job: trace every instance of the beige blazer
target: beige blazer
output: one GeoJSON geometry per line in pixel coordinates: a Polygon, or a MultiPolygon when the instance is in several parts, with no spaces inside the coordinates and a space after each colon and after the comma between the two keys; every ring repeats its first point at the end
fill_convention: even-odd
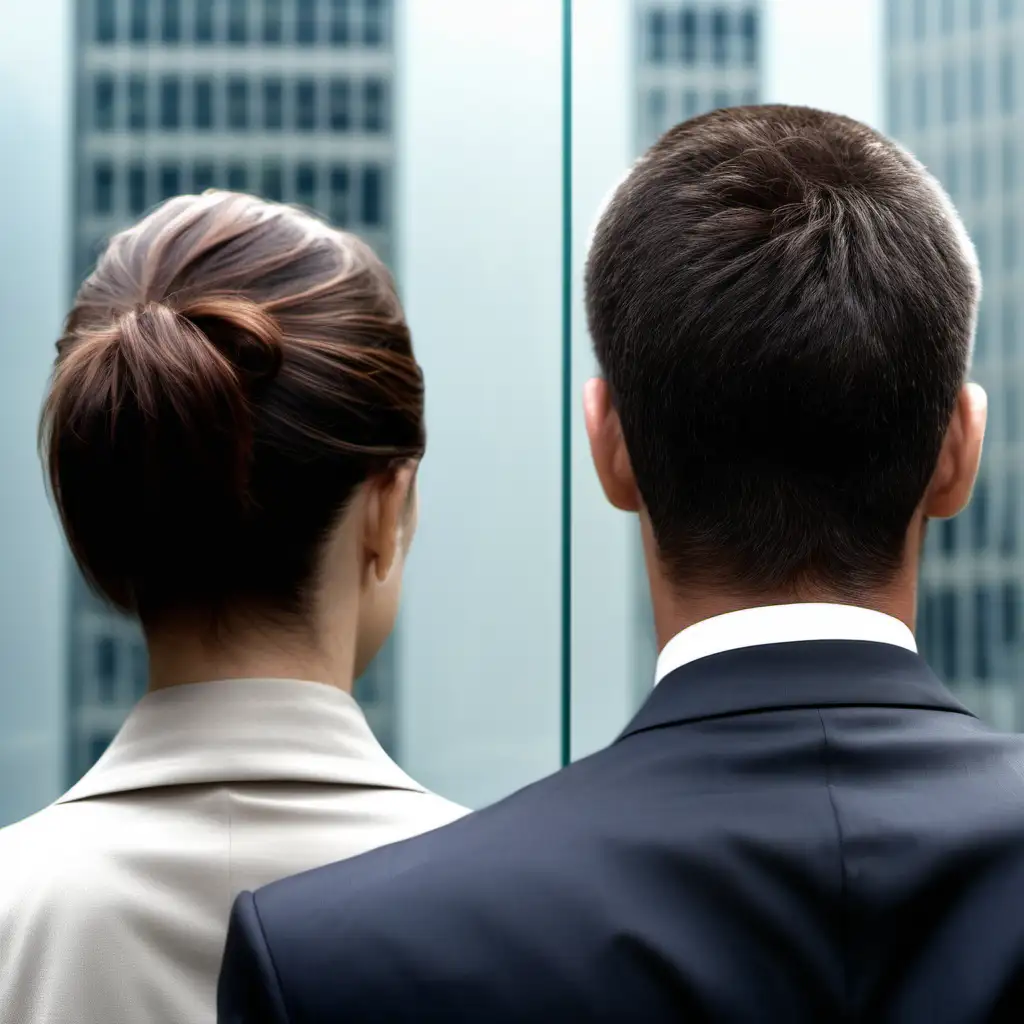
{"type": "Polygon", "coordinates": [[[321,684],[276,680],[240,680],[180,686],[144,696],[96,766],[60,800],[32,817],[0,831],[0,1023],[9,1024],[212,1024],[215,1020],[215,989],[230,907],[237,892],[440,826],[466,812],[417,785],[383,752],[352,697],[321,684]]]}

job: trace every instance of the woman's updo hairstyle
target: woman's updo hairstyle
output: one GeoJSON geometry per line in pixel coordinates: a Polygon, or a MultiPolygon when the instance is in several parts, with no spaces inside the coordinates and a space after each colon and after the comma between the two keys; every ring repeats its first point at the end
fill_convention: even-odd
{"type": "Polygon", "coordinates": [[[52,493],[72,551],[89,584],[116,607],[149,621],[169,611],[204,609],[216,613],[236,604],[301,614],[324,540],[360,483],[424,452],[423,383],[402,309],[388,270],[364,243],[299,210],[235,193],[213,192],[169,200],[134,227],[115,236],[78,294],[65,326],[41,420],[40,438],[52,493]]]}

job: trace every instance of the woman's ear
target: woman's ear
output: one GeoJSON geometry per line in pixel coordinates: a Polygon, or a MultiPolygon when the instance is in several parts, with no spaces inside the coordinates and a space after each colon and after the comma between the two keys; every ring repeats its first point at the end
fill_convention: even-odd
{"type": "Polygon", "coordinates": [[[987,394],[978,384],[965,384],[958,395],[955,410],[945,436],[938,460],[923,503],[924,515],[929,518],[949,518],[958,514],[967,505],[978,473],[982,452],[987,415],[987,394]]]}
{"type": "Polygon", "coordinates": [[[380,583],[386,580],[403,548],[403,532],[411,526],[409,513],[414,512],[416,464],[404,463],[368,481],[365,507],[363,544],[366,564],[380,583]]]}
{"type": "Polygon", "coordinates": [[[623,435],[619,416],[612,403],[610,389],[606,381],[596,377],[587,383],[584,394],[584,407],[585,421],[593,462],[603,490],[609,502],[617,509],[633,512],[640,510],[642,503],[623,435]]]}

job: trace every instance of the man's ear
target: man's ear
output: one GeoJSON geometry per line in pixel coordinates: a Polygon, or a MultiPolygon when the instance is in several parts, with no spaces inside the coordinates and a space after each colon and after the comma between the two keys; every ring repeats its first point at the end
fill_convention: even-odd
{"type": "Polygon", "coordinates": [[[586,384],[584,394],[584,407],[585,421],[593,462],[603,490],[609,502],[616,508],[624,511],[635,512],[641,508],[642,502],[623,435],[619,416],[612,403],[610,389],[606,381],[596,377],[586,384]]]}
{"type": "Polygon", "coordinates": [[[987,394],[978,384],[967,384],[960,390],[952,419],[946,433],[935,470],[925,495],[923,510],[927,518],[949,518],[958,514],[967,505],[979,470],[987,415],[987,394]]]}
{"type": "Polygon", "coordinates": [[[414,501],[415,467],[414,463],[406,463],[386,473],[367,481],[367,494],[365,504],[363,542],[367,566],[379,582],[383,582],[391,571],[401,547],[403,527],[409,518],[410,501],[414,501]]]}

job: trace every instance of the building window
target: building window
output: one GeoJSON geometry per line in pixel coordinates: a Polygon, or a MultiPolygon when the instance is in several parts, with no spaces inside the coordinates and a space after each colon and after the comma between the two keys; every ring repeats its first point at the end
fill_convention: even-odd
{"type": "Polygon", "coordinates": [[[267,44],[280,44],[283,40],[283,7],[282,0],[263,0],[262,37],[263,42],[267,44]]]}
{"type": "Polygon", "coordinates": [[[943,116],[945,123],[953,123],[957,117],[957,79],[956,68],[951,64],[947,64],[943,70],[942,81],[942,96],[943,116]]]}
{"type": "Polygon", "coordinates": [[[145,165],[139,162],[135,162],[128,167],[128,199],[129,213],[133,216],[138,216],[144,213],[148,206],[147,189],[147,173],[145,165]]]}
{"type": "MultiPolygon", "coordinates": [[[[955,26],[955,0],[942,0],[941,21],[941,26],[943,33],[948,34],[954,30],[955,26]]],[[[889,0],[889,6],[894,7],[895,3],[891,0],[889,0]]]]}
{"type": "Polygon", "coordinates": [[[983,20],[983,8],[985,0],[970,0],[969,15],[970,28],[976,29],[981,27],[983,20]]]}
{"type": "Polygon", "coordinates": [[[229,43],[237,45],[245,44],[248,40],[249,34],[248,26],[249,6],[249,0],[230,0],[228,10],[227,38],[229,43]]]}
{"type": "Polygon", "coordinates": [[[1016,644],[1020,635],[1019,620],[1020,599],[1019,584],[1012,582],[1003,583],[1002,592],[1002,608],[1001,621],[1003,642],[1008,645],[1016,644]]]}
{"type": "Polygon", "coordinates": [[[1006,441],[1011,442],[1016,442],[1020,439],[1019,422],[1019,398],[1016,386],[1010,382],[1006,387],[1005,416],[1006,441]]]}
{"type": "Polygon", "coordinates": [[[162,37],[164,43],[179,43],[181,38],[181,0],[163,0],[163,14],[162,37]]]}
{"type": "Polygon", "coordinates": [[[1012,271],[1017,266],[1018,242],[1016,218],[1011,214],[1006,214],[1003,221],[1002,230],[1002,258],[1003,270],[1012,271]]]}
{"type": "Polygon", "coordinates": [[[228,127],[233,130],[246,130],[249,126],[249,84],[247,78],[233,77],[228,80],[227,89],[227,115],[228,127]]]}
{"type": "Polygon", "coordinates": [[[265,163],[262,172],[261,192],[266,199],[279,202],[283,200],[283,170],[279,161],[265,163]]]}
{"type": "Polygon", "coordinates": [[[902,94],[899,88],[899,76],[895,71],[890,71],[888,76],[886,93],[888,129],[890,133],[897,134],[902,130],[901,116],[902,94]]]}
{"type": "MultiPolygon", "coordinates": [[[[1003,305],[1002,325],[1003,347],[1004,355],[1007,361],[1012,361],[1017,351],[1017,335],[1018,331],[1017,312],[1017,305],[1014,297],[1010,295],[1004,298],[1003,305]]],[[[1016,238],[1010,243],[1014,248],[1014,259],[1016,255],[1016,238]]]]}
{"type": "Polygon", "coordinates": [[[196,0],[194,37],[197,43],[212,43],[215,39],[215,0],[196,0]]]}
{"type": "Polygon", "coordinates": [[[928,84],[925,74],[920,71],[915,75],[914,84],[914,122],[916,128],[921,129],[926,128],[928,113],[928,84]]]}
{"type": "Polygon", "coordinates": [[[232,191],[237,192],[245,192],[248,188],[248,177],[247,168],[244,164],[238,163],[232,163],[227,166],[226,180],[227,188],[232,191]]]}
{"type": "Polygon", "coordinates": [[[944,180],[944,184],[948,193],[955,199],[959,197],[961,188],[960,158],[958,153],[950,151],[946,154],[944,180]]]}
{"type": "Polygon", "coordinates": [[[300,205],[312,209],[317,206],[317,171],[314,164],[307,162],[302,162],[296,166],[294,176],[294,189],[295,201],[300,205]]]}
{"type": "Polygon", "coordinates": [[[758,101],[758,94],[756,88],[748,88],[743,91],[742,96],[742,101],[743,105],[755,105],[758,101]]]}
{"type": "Polygon", "coordinates": [[[117,33],[116,0],[96,0],[95,15],[95,38],[98,43],[108,44],[116,42],[117,33]]]}
{"type": "Polygon", "coordinates": [[[140,132],[146,130],[148,126],[147,108],[148,104],[148,82],[142,75],[134,74],[128,78],[128,126],[130,131],[140,132]]]}
{"type": "Polygon", "coordinates": [[[213,79],[206,77],[195,79],[193,87],[194,91],[193,95],[194,105],[193,113],[196,130],[211,130],[214,126],[215,117],[214,112],[214,94],[213,79]]]}
{"type": "Polygon", "coordinates": [[[104,160],[95,164],[93,174],[93,210],[96,215],[105,216],[112,214],[114,207],[114,170],[113,165],[110,161],[104,160]]]}
{"type": "Polygon", "coordinates": [[[943,676],[948,680],[955,680],[958,674],[958,645],[956,605],[956,593],[948,588],[939,594],[939,609],[940,661],[943,676]]]}
{"type": "Polygon", "coordinates": [[[160,196],[161,201],[169,199],[181,193],[181,174],[179,166],[167,163],[161,167],[159,176],[160,196]]]}
{"type": "Polygon", "coordinates": [[[117,679],[118,671],[117,644],[114,638],[109,636],[105,636],[100,638],[96,645],[95,652],[95,673],[98,686],[98,694],[100,702],[106,704],[114,704],[117,699],[117,679]]]}
{"type": "Polygon", "coordinates": [[[697,89],[692,88],[684,90],[683,99],[683,116],[685,120],[695,116],[700,112],[701,108],[700,94],[697,89]]]}
{"type": "MultiPolygon", "coordinates": [[[[974,354],[976,359],[986,353],[989,348],[989,325],[988,302],[984,300],[979,308],[975,334],[974,354]]],[[[981,229],[975,234],[975,245],[978,253],[980,268],[984,276],[987,265],[987,237],[981,229]]]]}
{"type": "Polygon", "coordinates": [[[920,40],[925,38],[927,34],[927,4],[933,0],[914,0],[914,33],[915,39],[920,40]]]}
{"type": "Polygon", "coordinates": [[[283,84],[280,78],[267,78],[263,84],[263,123],[265,129],[275,131],[283,129],[283,84]]]}
{"type": "Polygon", "coordinates": [[[383,170],[377,166],[369,166],[363,169],[361,187],[361,220],[363,225],[370,227],[382,227],[384,222],[383,170]]]}
{"type": "Polygon", "coordinates": [[[647,13],[647,58],[650,63],[659,64],[666,62],[667,52],[667,15],[663,9],[654,9],[647,13]]]}
{"type": "Polygon", "coordinates": [[[1001,55],[1000,66],[1000,99],[1002,113],[1013,113],[1015,106],[1015,54],[1010,51],[1006,51],[1001,55]]]}
{"type": "Polygon", "coordinates": [[[970,103],[972,116],[977,118],[984,116],[985,100],[985,88],[984,65],[980,57],[974,56],[970,64],[970,103]]]}
{"type": "Polygon", "coordinates": [[[345,227],[349,221],[349,203],[350,175],[347,167],[338,165],[331,169],[329,182],[330,190],[330,200],[329,215],[332,222],[339,227],[345,227]]]}
{"type": "Polygon", "coordinates": [[[386,23],[387,13],[385,0],[364,0],[363,17],[363,43],[368,46],[381,46],[385,44],[387,37],[387,27],[386,23]]]}
{"type": "Polygon", "coordinates": [[[96,131],[112,131],[115,126],[115,81],[112,75],[104,73],[97,75],[94,81],[93,122],[96,131]]]}
{"type": "Polygon", "coordinates": [[[667,101],[665,89],[656,88],[649,91],[647,95],[647,138],[649,144],[661,136],[667,126],[667,101]]]}
{"type": "Polygon", "coordinates": [[[1018,483],[1016,474],[1010,474],[1005,484],[1004,497],[1004,509],[1000,547],[1001,554],[1007,557],[1015,555],[1017,550],[1017,535],[1018,513],[1017,491],[1018,483]]]}
{"type": "Polygon", "coordinates": [[[332,131],[348,131],[351,126],[351,95],[350,84],[347,79],[332,79],[329,89],[330,124],[332,131]]]}
{"type": "Polygon", "coordinates": [[[349,44],[351,36],[349,20],[350,12],[350,0],[331,0],[330,40],[333,45],[340,46],[349,44]]]}
{"type": "Polygon", "coordinates": [[[317,7],[316,0],[297,0],[296,17],[296,30],[295,35],[296,41],[299,45],[310,46],[315,45],[317,38],[317,7]]]}
{"type": "Polygon", "coordinates": [[[956,520],[952,519],[940,520],[940,548],[943,555],[948,558],[953,557],[956,553],[957,544],[956,527],[956,520]]]}
{"type": "Polygon", "coordinates": [[[130,16],[130,38],[133,43],[144,43],[149,41],[149,20],[150,0],[132,0],[130,16]]]}
{"type": "Polygon", "coordinates": [[[173,77],[165,77],[161,80],[160,97],[160,127],[165,130],[176,130],[180,128],[181,116],[181,84],[180,79],[173,77]]]}
{"type": "Polygon", "coordinates": [[[975,147],[972,153],[972,172],[971,191],[974,199],[984,199],[987,189],[987,183],[985,151],[983,144],[979,143],[975,147]]]}
{"type": "Polygon", "coordinates": [[[714,91],[712,103],[714,109],[722,109],[730,106],[732,101],[730,94],[727,90],[719,89],[714,91]]]}
{"type": "Polygon", "coordinates": [[[680,57],[683,64],[691,65],[696,63],[698,51],[698,28],[696,12],[692,9],[688,8],[683,10],[680,16],[680,57]]]}
{"type": "Polygon", "coordinates": [[[973,550],[977,553],[983,553],[989,550],[989,512],[988,485],[986,480],[978,479],[970,503],[973,540],[973,550]]]}
{"type": "Polygon", "coordinates": [[[198,194],[215,187],[216,181],[216,173],[213,162],[205,161],[197,161],[194,165],[192,186],[193,192],[198,194]]]}
{"type": "Polygon", "coordinates": [[[756,10],[751,8],[746,10],[741,16],[740,27],[743,49],[743,62],[749,66],[756,65],[758,58],[758,19],[756,10]]]}
{"type": "Polygon", "coordinates": [[[974,594],[974,677],[979,680],[986,680],[990,678],[990,658],[991,650],[989,638],[989,628],[991,613],[989,591],[984,587],[976,587],[974,594]]]}
{"type": "Polygon", "coordinates": [[[388,126],[386,85],[381,78],[370,78],[364,83],[363,94],[363,126],[365,131],[375,133],[386,131],[388,126]]]}
{"type": "Polygon", "coordinates": [[[728,14],[723,10],[714,10],[711,16],[711,31],[712,59],[715,64],[720,65],[725,64],[728,60],[728,45],[729,33],[728,14]]]}
{"type": "Polygon", "coordinates": [[[312,79],[299,79],[296,84],[295,99],[295,127],[301,131],[314,131],[317,126],[317,108],[316,81],[312,79]]]}
{"type": "Polygon", "coordinates": [[[1017,139],[1009,136],[1003,139],[1002,148],[1002,182],[1004,189],[1009,190],[1015,188],[1017,183],[1017,139]]]}

